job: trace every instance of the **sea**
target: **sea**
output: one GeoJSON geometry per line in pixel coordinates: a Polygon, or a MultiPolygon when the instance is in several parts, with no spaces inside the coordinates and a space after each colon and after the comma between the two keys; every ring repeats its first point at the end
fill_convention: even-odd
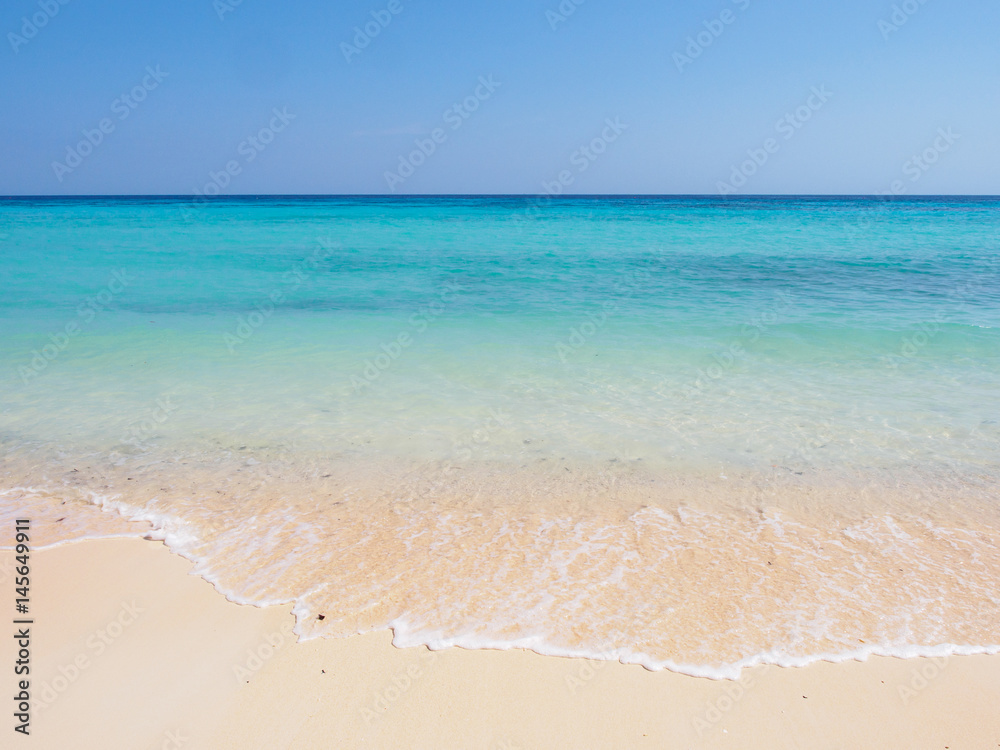
{"type": "Polygon", "coordinates": [[[542,654],[615,660],[711,678],[735,678],[746,665],[1000,651],[1000,199],[983,197],[415,196],[247,196],[207,199],[167,197],[0,197],[0,543],[12,544],[14,518],[29,518],[37,547],[122,535],[161,540],[232,601],[258,606],[292,603],[300,639],[391,629],[396,646],[530,649],[542,654]]]}

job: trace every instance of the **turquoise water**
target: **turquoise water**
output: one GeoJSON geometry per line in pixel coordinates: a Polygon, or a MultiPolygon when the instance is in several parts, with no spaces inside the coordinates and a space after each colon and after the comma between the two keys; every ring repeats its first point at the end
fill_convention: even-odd
{"type": "MultiPolygon", "coordinates": [[[[151,523],[234,599],[298,602],[300,614],[318,607],[283,576],[287,558],[242,577],[262,517],[300,518],[294,543],[301,580],[330,583],[334,535],[352,549],[369,544],[360,561],[401,554],[392,540],[451,533],[442,513],[508,513],[504,521],[481,526],[483,551],[498,546],[514,520],[538,516],[538,535],[570,519],[597,529],[650,527],[649,509],[749,512],[774,523],[765,506],[800,512],[801,553],[836,513],[850,514],[848,539],[870,539],[858,524],[912,513],[910,532],[925,522],[975,524],[988,538],[995,530],[1000,448],[1000,200],[981,198],[637,198],[605,197],[259,198],[195,201],[168,198],[0,199],[0,444],[6,502],[27,502],[26,486],[41,518],[47,502],[100,503],[151,523]],[[352,527],[386,529],[379,544],[352,535],[352,527]]],[[[912,647],[1000,642],[995,627],[933,630],[994,600],[995,569],[986,563],[959,593],[944,586],[940,566],[913,591],[940,606],[932,622],[922,621],[883,591],[864,606],[901,616],[899,630],[884,634],[854,621],[833,635],[787,643],[772,628],[715,644],[710,616],[688,621],[684,644],[661,642],[642,628],[615,642],[615,654],[655,665],[744,663],[762,653],[838,654],[862,632],[895,654],[912,647]]],[[[500,572],[456,564],[402,598],[396,574],[342,604],[341,630],[394,626],[401,642],[523,644],[551,653],[596,653],[595,643],[565,641],[551,612],[523,632],[509,622],[524,617],[525,595],[475,611],[427,605],[427,592],[447,579],[485,580],[500,572]]],[[[663,545],[729,544],[738,526],[747,540],[758,533],[710,516],[695,537],[673,537],[661,528],[663,545]]],[[[603,563],[572,573],[550,559],[568,601],[603,563]]],[[[595,604],[590,616],[597,642],[625,631],[595,604]]],[[[851,556],[821,571],[831,592],[844,590],[836,567],[859,564],[851,556]]],[[[643,569],[676,590],[678,569],[643,569]]],[[[913,561],[944,560],[944,549],[919,547],[913,561]]],[[[739,601],[747,593],[716,581],[719,596],[739,601]]],[[[790,614],[775,603],[775,623],[790,614]]]]}
{"type": "Polygon", "coordinates": [[[1000,210],[993,199],[927,199],[887,202],[871,199],[714,199],[353,198],[259,199],[188,204],[165,199],[19,199],[0,202],[3,296],[0,300],[0,366],[7,384],[1,397],[6,440],[115,440],[169,392],[178,408],[152,438],[170,441],[251,432],[262,441],[302,439],[333,449],[354,433],[370,431],[387,451],[417,430],[441,438],[405,448],[433,455],[484,409],[505,408],[526,433],[584,456],[749,463],[790,460],[808,435],[826,435],[829,463],[878,461],[889,467],[920,460],[983,464],[995,458],[1000,410],[1000,210]]]}

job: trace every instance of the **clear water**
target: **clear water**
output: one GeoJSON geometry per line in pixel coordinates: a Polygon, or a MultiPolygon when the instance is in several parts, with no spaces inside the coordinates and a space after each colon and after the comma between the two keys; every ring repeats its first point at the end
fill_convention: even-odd
{"type": "Polygon", "coordinates": [[[754,660],[788,664],[869,652],[905,654],[943,648],[986,649],[1000,643],[998,628],[1000,425],[1000,202],[992,199],[748,198],[261,198],[193,202],[169,199],[0,199],[0,430],[2,502],[9,513],[34,512],[51,540],[137,531],[97,505],[146,522],[236,601],[296,601],[303,635],[334,635],[393,626],[398,643],[525,646],[549,653],[604,655],[708,675],[725,675],[754,660]]]}

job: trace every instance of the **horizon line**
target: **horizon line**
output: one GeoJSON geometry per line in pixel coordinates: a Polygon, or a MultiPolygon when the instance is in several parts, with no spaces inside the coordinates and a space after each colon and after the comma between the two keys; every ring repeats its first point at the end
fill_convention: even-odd
{"type": "Polygon", "coordinates": [[[956,198],[1000,199],[1000,194],[960,193],[918,194],[850,193],[781,193],[737,194],[722,195],[717,193],[594,193],[572,194],[526,193],[421,193],[405,194],[383,193],[238,193],[214,195],[161,193],[83,193],[79,194],[14,194],[0,195],[0,200],[21,199],[83,199],[106,198],[143,198],[180,199],[197,202],[221,201],[245,198],[380,198],[397,199],[420,198],[533,198],[556,199],[617,198],[707,198],[726,201],[753,198],[860,198],[881,199],[887,202],[918,199],[956,198]]]}

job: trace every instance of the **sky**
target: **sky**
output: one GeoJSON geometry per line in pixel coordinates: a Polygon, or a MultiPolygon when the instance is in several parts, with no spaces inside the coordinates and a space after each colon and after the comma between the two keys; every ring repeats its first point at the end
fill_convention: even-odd
{"type": "Polygon", "coordinates": [[[501,3],[412,0],[177,0],[149,3],[103,0],[5,0],[0,15],[0,195],[99,194],[511,194],[1000,194],[1000,5],[994,0],[843,0],[821,3],[798,0],[562,0],[507,0],[501,3]]]}

